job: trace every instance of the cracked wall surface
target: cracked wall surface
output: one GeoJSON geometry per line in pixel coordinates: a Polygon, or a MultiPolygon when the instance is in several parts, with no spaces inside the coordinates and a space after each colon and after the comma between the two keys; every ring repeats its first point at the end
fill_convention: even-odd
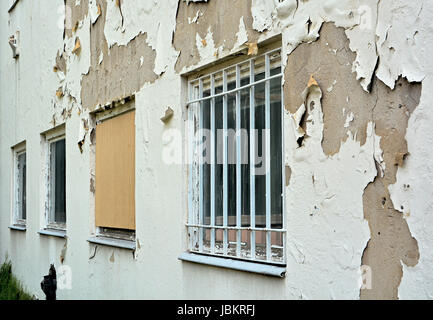
{"type": "Polygon", "coordinates": [[[20,57],[13,60],[8,42],[0,41],[0,92],[0,153],[1,193],[0,204],[0,263],[7,251],[17,268],[17,274],[32,291],[39,292],[37,277],[45,272],[49,263],[71,266],[74,276],[73,290],[61,291],[58,296],[65,299],[81,297],[104,298],[191,298],[362,299],[433,298],[432,254],[433,166],[433,137],[431,107],[433,100],[433,63],[429,55],[433,47],[433,6],[430,1],[384,0],[273,0],[145,1],[123,0],[44,0],[37,4],[21,0],[10,14],[4,3],[0,4],[0,38],[5,39],[20,29],[20,57]],[[270,39],[281,42],[284,72],[284,136],[287,238],[287,272],[284,280],[230,270],[180,263],[176,257],[185,250],[186,170],[183,166],[163,164],[160,159],[165,147],[186,146],[185,130],[187,89],[183,75],[232,57],[246,57],[270,39]],[[133,254],[118,249],[89,245],[86,240],[94,231],[93,192],[95,187],[92,145],[93,111],[132,96],[136,99],[136,219],[137,249],[133,254]],[[68,223],[68,244],[63,240],[38,237],[37,232],[43,225],[43,185],[40,174],[44,169],[41,134],[62,125],[66,128],[68,168],[68,223]],[[11,147],[26,140],[28,158],[29,218],[27,235],[9,231],[10,215],[11,147]],[[372,289],[361,289],[361,265],[371,267],[372,289]],[[164,140],[171,130],[183,132],[180,140],[164,140]],[[29,257],[36,263],[31,273],[24,268],[29,257]],[[169,107],[173,113],[167,122],[160,121],[169,107]]]}
{"type": "Polygon", "coordinates": [[[401,261],[410,267],[417,264],[419,255],[417,243],[411,234],[404,216],[394,208],[390,200],[388,186],[394,184],[398,167],[403,165],[407,149],[405,137],[408,119],[419,103],[422,87],[419,83],[409,84],[405,78],[398,81],[393,91],[376,79],[373,83],[371,93],[364,91],[351,71],[354,55],[350,50],[348,41],[343,28],[338,28],[328,23],[322,26],[319,40],[310,44],[302,44],[289,56],[285,74],[287,83],[285,90],[286,98],[286,108],[294,113],[301,98],[293,93],[299,91],[312,73],[315,78],[325,90],[322,102],[324,124],[322,146],[325,153],[331,156],[339,153],[341,145],[351,136],[355,136],[361,145],[366,144],[367,128],[372,121],[375,125],[375,131],[379,138],[378,145],[380,154],[374,155],[377,169],[377,177],[364,189],[363,200],[364,217],[369,223],[371,236],[363,255],[362,264],[372,267],[372,275],[373,289],[361,291],[361,298],[396,299],[402,275],[401,261]],[[303,64],[298,63],[303,58],[303,64]]]}
{"type": "Polygon", "coordinates": [[[211,1],[208,3],[187,3],[180,0],[176,21],[176,31],[174,35],[173,44],[176,50],[180,52],[175,68],[178,73],[185,68],[200,63],[199,47],[207,47],[212,45],[210,55],[216,57],[223,51],[230,51],[235,45],[238,38],[239,26],[243,26],[245,35],[244,42],[257,42],[260,33],[252,28],[251,2],[238,0],[232,1],[225,0],[221,1],[211,1]],[[199,46],[195,45],[197,41],[197,37],[200,39],[199,46]],[[211,35],[212,44],[208,39],[207,35],[211,35]],[[201,38],[204,42],[200,46],[201,38]]]}
{"type": "Polygon", "coordinates": [[[99,1],[102,12],[97,21],[92,25],[90,30],[91,36],[91,66],[88,74],[83,77],[82,88],[81,92],[83,103],[83,107],[93,110],[99,105],[103,106],[128,97],[140,90],[145,83],[155,81],[157,77],[153,70],[156,55],[146,42],[147,34],[141,33],[129,42],[127,46],[114,45],[109,47],[104,31],[106,22],[107,8],[107,1],[99,1]]]}

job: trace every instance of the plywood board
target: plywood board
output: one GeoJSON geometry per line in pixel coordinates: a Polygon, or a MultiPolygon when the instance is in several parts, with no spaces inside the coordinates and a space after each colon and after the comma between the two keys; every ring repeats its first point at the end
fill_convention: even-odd
{"type": "Polygon", "coordinates": [[[131,111],[124,114],[108,119],[97,125],[96,130],[96,169],[95,167],[96,226],[101,227],[135,230],[135,111],[131,111]]]}

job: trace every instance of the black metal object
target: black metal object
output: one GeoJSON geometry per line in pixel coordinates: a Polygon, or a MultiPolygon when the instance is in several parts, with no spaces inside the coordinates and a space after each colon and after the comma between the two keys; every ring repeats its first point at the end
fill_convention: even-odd
{"type": "Polygon", "coordinates": [[[44,292],[46,296],[46,300],[56,300],[57,280],[55,267],[52,263],[49,270],[49,274],[45,276],[41,283],[41,288],[43,292],[44,292]]]}

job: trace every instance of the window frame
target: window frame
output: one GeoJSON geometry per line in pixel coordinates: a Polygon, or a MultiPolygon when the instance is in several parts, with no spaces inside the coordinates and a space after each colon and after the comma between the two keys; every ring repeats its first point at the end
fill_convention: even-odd
{"type": "MultiPolygon", "coordinates": [[[[19,196],[20,181],[19,180],[19,167],[18,169],[19,157],[23,154],[25,154],[26,164],[26,183],[24,187],[27,190],[27,155],[26,144],[27,143],[23,142],[18,145],[12,148],[13,154],[13,175],[12,212],[12,226],[26,227],[27,221],[27,209],[26,212],[26,219],[21,218],[22,211],[21,207],[24,204],[20,203],[19,196]]],[[[24,202],[27,208],[27,201],[24,202]]]]}
{"type": "MultiPolygon", "coordinates": [[[[136,230],[130,230],[115,228],[96,226],[96,192],[92,192],[92,211],[94,222],[94,236],[89,238],[87,242],[128,249],[135,250],[136,236],[136,230]]],[[[91,115],[91,130],[96,134],[97,126],[102,123],[131,112],[136,112],[135,100],[135,96],[131,96],[120,101],[113,102],[108,108],[103,108],[95,110],[91,115]]],[[[97,141],[91,143],[91,160],[92,166],[91,171],[91,175],[95,185],[96,185],[96,155],[97,141]]],[[[137,220],[136,210],[135,212],[135,220],[137,220]]]]}
{"type": "MultiPolygon", "coordinates": [[[[56,130],[53,133],[45,135],[46,143],[46,181],[45,179],[46,187],[45,212],[45,229],[61,231],[66,231],[67,225],[67,206],[65,209],[65,223],[55,221],[55,213],[52,206],[52,196],[53,178],[51,172],[52,167],[51,156],[51,146],[52,144],[65,139],[65,160],[66,162],[67,145],[67,141],[64,126],[56,130]]],[[[67,169],[65,166],[65,201],[67,204],[67,194],[66,190],[67,178],[67,169]]]]}
{"type": "MultiPolygon", "coordinates": [[[[263,46],[257,55],[250,57],[243,57],[226,62],[216,62],[207,71],[202,69],[190,72],[186,77],[188,92],[187,96],[186,111],[188,122],[186,128],[187,175],[188,179],[187,194],[187,202],[188,214],[186,226],[188,241],[187,251],[191,254],[198,254],[207,256],[280,266],[286,266],[286,239],[285,182],[284,121],[283,76],[282,62],[280,61],[281,72],[271,76],[270,55],[276,52],[282,53],[281,45],[275,43],[268,46],[263,46]],[[203,128],[203,114],[200,102],[210,100],[210,116],[211,126],[215,131],[215,99],[218,95],[224,98],[224,111],[227,115],[227,97],[229,93],[236,93],[236,114],[240,107],[240,92],[249,87],[250,98],[254,96],[254,89],[259,83],[264,83],[266,88],[266,128],[270,128],[270,108],[268,108],[272,102],[270,96],[270,81],[277,78],[281,79],[281,189],[282,229],[273,229],[271,223],[270,200],[266,200],[266,228],[257,228],[255,222],[257,213],[248,215],[251,219],[249,227],[242,227],[242,216],[239,209],[236,210],[236,227],[231,227],[228,223],[229,218],[226,207],[222,217],[217,217],[223,220],[223,226],[216,225],[216,215],[211,208],[210,226],[204,223],[205,218],[199,201],[194,204],[194,192],[198,192],[203,195],[203,184],[202,173],[194,174],[194,170],[202,172],[201,165],[194,169],[194,161],[198,161],[194,154],[195,125],[194,120],[194,104],[199,105],[200,113],[198,128],[203,128]],[[255,232],[266,232],[266,260],[257,259],[255,248],[255,232]],[[282,261],[273,261],[271,249],[272,245],[271,235],[276,232],[282,233],[282,261]],[[257,74],[254,70],[254,62],[263,56],[265,60],[265,78],[261,80],[255,80],[257,74]],[[251,231],[250,246],[250,253],[248,258],[243,252],[241,240],[243,230],[251,231]],[[229,230],[236,230],[236,255],[228,255],[229,238],[228,234],[229,230]],[[236,88],[232,90],[227,89],[227,70],[236,67],[236,88]],[[215,253],[215,234],[218,229],[223,229],[223,253],[215,253]],[[241,75],[240,66],[249,63],[249,85],[240,85],[241,75]],[[223,92],[216,94],[214,75],[223,72],[223,92]],[[203,250],[203,231],[211,229],[210,252],[203,250]],[[204,97],[203,92],[203,79],[210,77],[210,96],[204,97]],[[192,83],[199,81],[199,97],[194,97],[192,83]],[[198,191],[194,189],[194,185],[198,183],[198,191]]],[[[249,151],[252,155],[255,147],[250,133],[248,138],[252,146],[249,151]]],[[[240,150],[240,138],[236,138],[237,154],[240,150]]],[[[215,177],[211,183],[211,195],[215,190],[215,177]]],[[[224,139],[224,152],[227,153],[227,133],[224,139]]],[[[270,179],[266,178],[266,185],[267,193],[270,189],[270,179]]],[[[215,155],[215,141],[211,145],[211,154],[215,155]]],[[[237,174],[236,191],[242,190],[238,185],[240,179],[237,174]]],[[[237,172],[240,168],[239,156],[236,161],[237,172]]],[[[270,146],[270,137],[266,137],[266,146],[270,146]]],[[[255,176],[250,170],[249,175],[251,182],[255,176]]],[[[250,108],[256,107],[254,102],[250,99],[250,108]]],[[[227,162],[227,155],[225,155],[224,167],[228,167],[227,162]]],[[[266,154],[270,156],[270,147],[266,149],[266,154]]],[[[227,190],[227,183],[224,181],[223,189],[227,190]]],[[[249,192],[253,190],[255,184],[251,184],[249,192]]],[[[236,123],[236,129],[240,129],[240,123],[236,123]]],[[[215,169],[212,169],[211,177],[215,175],[215,169]]],[[[254,163],[250,163],[250,169],[254,168],[254,163]]],[[[223,130],[229,130],[226,123],[223,130]]],[[[255,127],[250,122],[250,129],[255,127]]],[[[268,170],[266,177],[271,176],[268,170]]],[[[236,204],[241,200],[237,197],[236,204]]],[[[254,115],[249,118],[254,120],[254,115]]],[[[270,166],[270,160],[266,164],[270,166]]],[[[251,201],[255,201],[253,196],[251,201]]],[[[228,175],[225,171],[224,176],[228,175]]]]}

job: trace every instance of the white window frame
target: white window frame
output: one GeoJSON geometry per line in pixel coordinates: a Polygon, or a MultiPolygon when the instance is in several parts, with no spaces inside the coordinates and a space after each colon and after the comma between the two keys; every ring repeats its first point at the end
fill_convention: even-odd
{"type": "Polygon", "coordinates": [[[46,166],[46,178],[45,182],[46,184],[45,207],[45,229],[48,229],[62,231],[66,231],[67,219],[67,212],[65,212],[66,218],[66,223],[55,222],[53,210],[52,205],[52,192],[53,178],[51,175],[51,145],[56,142],[61,140],[65,140],[65,160],[66,158],[66,151],[67,147],[66,142],[66,137],[64,125],[56,129],[49,133],[45,134],[46,144],[45,150],[46,154],[45,162],[46,166]]]}
{"type": "MultiPolygon", "coordinates": [[[[22,219],[20,215],[22,203],[20,203],[19,196],[19,187],[20,189],[19,180],[19,175],[20,173],[18,167],[18,161],[20,155],[25,154],[26,156],[26,163],[27,161],[26,143],[24,142],[13,148],[13,194],[12,217],[12,226],[19,226],[26,227],[27,213],[26,211],[26,219],[22,219]]],[[[27,188],[27,180],[26,184],[25,188],[27,188]]],[[[26,169],[27,171],[27,164],[26,169]]]]}
{"type": "MultiPolygon", "coordinates": [[[[256,85],[265,83],[266,129],[270,129],[270,83],[272,79],[280,78],[282,83],[283,71],[271,76],[270,56],[278,51],[281,55],[281,48],[275,48],[248,59],[244,59],[240,62],[231,64],[216,71],[193,77],[188,78],[188,100],[187,104],[188,124],[187,132],[188,138],[188,220],[186,224],[188,238],[188,252],[213,257],[234,259],[236,260],[262,263],[280,266],[286,266],[286,233],[285,210],[285,173],[284,150],[284,114],[283,91],[281,82],[281,147],[282,159],[281,163],[282,195],[282,229],[276,229],[271,227],[271,197],[266,197],[266,228],[256,228],[254,206],[252,205],[250,216],[250,227],[242,227],[240,204],[240,198],[242,190],[240,171],[240,155],[241,145],[240,134],[236,134],[236,148],[237,152],[236,167],[236,195],[236,226],[228,226],[227,197],[228,190],[227,181],[227,98],[229,93],[236,93],[236,115],[240,114],[240,91],[249,88],[250,92],[250,133],[254,130],[254,114],[251,110],[255,108],[254,98],[254,90],[256,85]],[[201,106],[203,101],[210,100],[210,114],[211,132],[215,135],[215,98],[223,96],[223,129],[225,133],[223,143],[224,162],[223,167],[223,226],[216,226],[215,210],[211,209],[210,216],[210,225],[204,224],[204,209],[200,202],[194,202],[195,193],[199,194],[198,198],[203,198],[203,179],[202,166],[195,167],[194,163],[197,159],[194,144],[196,124],[194,122],[194,112],[203,115],[201,106]],[[282,233],[282,260],[277,262],[272,259],[271,246],[271,233],[282,233]],[[266,260],[256,258],[255,237],[255,232],[266,232],[266,260]],[[265,78],[261,80],[255,80],[256,74],[254,70],[255,60],[265,57],[265,78]],[[249,257],[241,251],[241,234],[243,230],[251,231],[249,257]],[[229,244],[228,235],[228,230],[236,230],[236,256],[227,254],[229,244]],[[236,88],[232,90],[227,90],[227,69],[236,68],[236,88]],[[241,76],[240,66],[249,63],[249,69],[250,79],[249,84],[242,86],[240,80],[241,76]],[[223,252],[215,252],[215,236],[216,230],[223,230],[223,252]],[[223,92],[215,95],[215,74],[223,72],[223,92]],[[203,250],[203,232],[207,229],[211,229],[210,252],[203,250]],[[210,96],[203,97],[203,79],[210,78],[210,96]],[[194,87],[199,81],[199,97],[194,94],[194,87]],[[200,111],[193,110],[199,108],[200,111]]],[[[211,164],[211,208],[214,208],[215,201],[214,192],[216,187],[215,178],[215,164],[211,164]]],[[[250,172],[251,205],[255,200],[255,175],[250,172]]],[[[270,194],[271,180],[269,170],[271,161],[266,161],[267,166],[266,183],[266,194],[270,194]]],[[[266,134],[266,158],[270,160],[270,135],[266,134]]],[[[255,155],[255,138],[250,136],[250,155],[255,155]]],[[[211,139],[211,158],[215,157],[215,141],[211,139]]],[[[241,129],[240,116],[236,116],[236,129],[241,129]]],[[[199,116],[198,129],[203,128],[203,116],[199,116]]],[[[196,258],[182,258],[180,259],[196,262],[196,258]]],[[[250,169],[254,170],[255,166],[254,161],[250,161],[250,169]]],[[[199,158],[203,160],[202,154],[199,158]]],[[[219,263],[210,263],[216,265],[219,263]]]]}

